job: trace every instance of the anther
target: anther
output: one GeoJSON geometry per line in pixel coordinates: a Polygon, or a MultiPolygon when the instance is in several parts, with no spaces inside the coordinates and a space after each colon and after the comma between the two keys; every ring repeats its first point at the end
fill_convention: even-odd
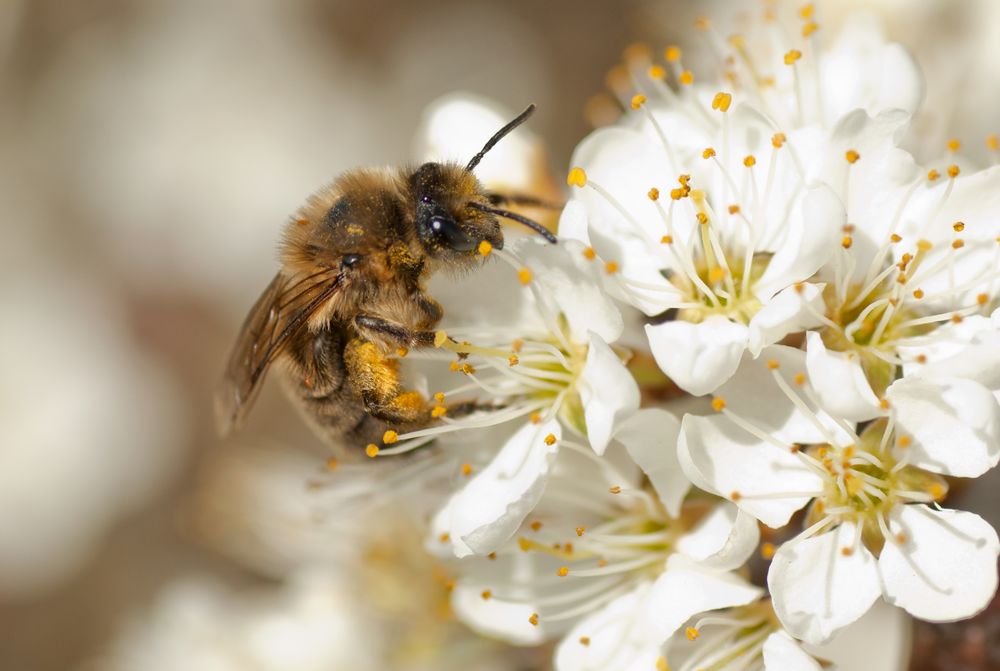
{"type": "Polygon", "coordinates": [[[605,270],[607,274],[611,275],[616,273],[620,269],[617,263],[613,261],[608,261],[605,265],[605,270]]]}
{"type": "Polygon", "coordinates": [[[405,358],[407,355],[409,350],[405,347],[399,347],[396,351],[397,357],[401,358],[405,358]]]}
{"type": "Polygon", "coordinates": [[[492,244],[485,240],[484,240],[479,243],[478,248],[478,253],[484,258],[488,256],[491,252],[493,248],[492,244]]]}
{"type": "Polygon", "coordinates": [[[541,521],[535,520],[529,525],[532,531],[537,532],[541,529],[543,525],[541,521]]]}
{"type": "Polygon", "coordinates": [[[921,364],[925,364],[927,361],[927,357],[926,355],[921,353],[921,354],[917,354],[916,361],[921,364]]]}
{"type": "Polygon", "coordinates": [[[523,267],[518,270],[518,280],[524,285],[528,285],[531,281],[533,276],[531,271],[528,267],[523,267]]]}
{"type": "Polygon", "coordinates": [[[800,18],[804,20],[808,20],[813,16],[815,7],[814,7],[813,3],[808,3],[800,8],[798,12],[800,18]]]}
{"type": "Polygon", "coordinates": [[[960,173],[960,168],[956,165],[952,165],[948,166],[947,171],[948,176],[953,179],[957,177],[960,173]]]}
{"type": "Polygon", "coordinates": [[[671,671],[667,661],[665,657],[661,655],[657,658],[656,663],[656,671],[671,671]]]}
{"type": "Polygon", "coordinates": [[[800,59],[801,59],[802,55],[801,51],[793,49],[784,54],[784,61],[785,65],[792,65],[800,59]]]}
{"type": "Polygon", "coordinates": [[[482,591],[481,596],[483,600],[488,600],[492,597],[492,593],[491,590],[487,589],[482,591]]]}
{"type": "Polygon", "coordinates": [[[693,627],[687,627],[685,630],[685,635],[688,640],[693,641],[699,637],[700,633],[698,629],[693,627]]]}
{"type": "Polygon", "coordinates": [[[645,95],[637,94],[632,97],[630,104],[633,110],[637,110],[641,108],[645,103],[647,99],[645,95]]]}
{"type": "Polygon", "coordinates": [[[714,97],[712,101],[712,109],[717,110],[724,113],[727,112],[730,107],[732,100],[732,95],[725,92],[719,92],[714,97]]]}
{"type": "Polygon", "coordinates": [[[685,85],[689,85],[693,84],[694,80],[693,73],[689,70],[685,70],[680,73],[678,79],[680,84],[685,85]]]}
{"type": "Polygon", "coordinates": [[[851,236],[847,235],[842,238],[841,245],[844,249],[850,249],[853,243],[853,240],[851,236]]]}
{"type": "Polygon", "coordinates": [[[544,443],[549,446],[553,445],[556,441],[556,438],[554,434],[550,433],[544,438],[544,443]]]}
{"type": "Polygon", "coordinates": [[[714,397],[711,403],[713,409],[717,412],[721,412],[727,405],[725,400],[721,397],[714,397]]]}
{"type": "Polygon", "coordinates": [[[647,72],[649,77],[654,80],[662,80],[666,75],[666,71],[661,65],[655,64],[650,66],[647,72]]]}
{"type": "Polygon", "coordinates": [[[672,244],[673,240],[672,236],[668,235],[664,235],[661,239],[661,243],[666,244],[672,244]]]}
{"type": "Polygon", "coordinates": [[[930,181],[936,181],[940,177],[940,173],[935,169],[931,169],[927,174],[927,179],[930,181]]]}
{"type": "Polygon", "coordinates": [[[709,159],[716,156],[716,152],[713,147],[708,147],[703,151],[702,155],[703,159],[709,159]]]}
{"type": "Polygon", "coordinates": [[[965,223],[960,221],[953,224],[952,227],[955,232],[962,232],[965,228],[965,223]]]}
{"type": "Polygon", "coordinates": [[[989,300],[988,294],[984,293],[979,293],[976,298],[978,304],[982,306],[987,304],[989,300]]]}
{"type": "Polygon", "coordinates": [[[708,217],[706,213],[702,212],[698,212],[696,215],[696,218],[699,223],[703,225],[708,223],[708,217]]]}
{"type": "Polygon", "coordinates": [[[809,22],[804,24],[802,28],[802,37],[807,38],[813,34],[819,29],[819,25],[815,22],[809,22]]]}
{"type": "Polygon", "coordinates": [[[562,577],[566,577],[569,573],[569,568],[566,566],[562,566],[558,568],[557,572],[557,576],[562,577]]]}
{"type": "Polygon", "coordinates": [[[923,239],[917,240],[917,250],[925,252],[930,251],[934,245],[929,240],[923,239]]]}
{"type": "Polygon", "coordinates": [[[510,355],[508,358],[508,363],[509,367],[513,367],[518,365],[519,363],[519,357],[516,355],[510,355]]]}
{"type": "Polygon", "coordinates": [[[588,260],[594,260],[596,257],[596,252],[593,247],[586,247],[582,252],[584,257],[588,260]]]}
{"type": "Polygon", "coordinates": [[[897,243],[901,241],[902,237],[897,234],[893,233],[890,237],[890,241],[893,243],[897,243]]]}
{"type": "Polygon", "coordinates": [[[778,361],[774,359],[769,359],[766,363],[768,369],[773,370],[779,369],[780,365],[778,361]]]}
{"type": "Polygon", "coordinates": [[[738,214],[741,210],[740,206],[737,204],[733,204],[728,206],[728,210],[729,214],[733,215],[738,214]]]}
{"type": "Polygon", "coordinates": [[[580,644],[584,646],[585,647],[589,646],[591,641],[590,637],[586,636],[581,636],[578,640],[580,644]]]}
{"type": "Polygon", "coordinates": [[[473,468],[471,464],[466,463],[461,466],[461,471],[463,475],[468,476],[473,472],[473,468]]]}
{"type": "Polygon", "coordinates": [[[907,542],[907,538],[906,534],[902,533],[897,533],[894,539],[898,545],[903,545],[907,542]]]}
{"type": "Polygon", "coordinates": [[[787,139],[784,133],[779,132],[773,135],[771,141],[772,145],[775,149],[779,149],[783,146],[787,139]]]}
{"type": "Polygon", "coordinates": [[[656,201],[659,199],[660,193],[657,188],[654,187],[649,189],[647,193],[648,198],[652,201],[656,201]]]}
{"type": "Polygon", "coordinates": [[[398,441],[398,433],[391,429],[384,432],[382,439],[384,444],[392,444],[398,441]]]}
{"type": "Polygon", "coordinates": [[[801,386],[805,384],[806,380],[806,375],[803,373],[797,373],[793,378],[794,384],[801,386]]]}
{"type": "Polygon", "coordinates": [[[962,315],[956,313],[951,316],[950,321],[953,323],[957,324],[961,323],[964,319],[962,315]]]}
{"type": "Polygon", "coordinates": [[[444,543],[446,543],[450,541],[450,534],[447,532],[445,532],[440,534],[438,538],[439,542],[444,543]]]}
{"type": "Polygon", "coordinates": [[[580,526],[576,527],[575,531],[578,537],[582,537],[585,531],[585,527],[583,526],[580,526]]]}
{"type": "Polygon", "coordinates": [[[961,144],[959,140],[955,138],[951,138],[947,143],[947,148],[950,152],[954,153],[959,151],[961,147],[961,144]]]}
{"type": "Polygon", "coordinates": [[[997,151],[1000,146],[1000,140],[996,134],[989,134],[986,139],[986,145],[989,150],[993,151],[997,151]]]}
{"type": "Polygon", "coordinates": [[[622,489],[621,486],[616,485],[611,487],[610,487],[608,491],[612,494],[617,494],[621,493],[622,489]]]}
{"type": "Polygon", "coordinates": [[[737,490],[735,490],[730,493],[729,498],[731,501],[736,502],[740,501],[742,498],[742,494],[737,490]]]}
{"type": "Polygon", "coordinates": [[[711,26],[711,22],[709,18],[704,16],[696,18],[694,25],[697,29],[702,30],[708,30],[711,26]]]}
{"type": "Polygon", "coordinates": [[[673,45],[669,45],[671,46],[666,47],[664,54],[666,61],[673,63],[677,62],[681,59],[682,51],[680,47],[673,45]]]}
{"type": "Polygon", "coordinates": [[[587,176],[584,170],[579,167],[573,167],[569,173],[567,179],[567,185],[571,186],[584,187],[587,181],[587,176]]]}
{"type": "Polygon", "coordinates": [[[952,248],[957,249],[961,249],[964,245],[964,241],[961,239],[955,239],[951,244],[952,248]]]}
{"type": "Polygon", "coordinates": [[[337,459],[333,457],[330,457],[325,464],[327,470],[332,472],[338,469],[339,463],[337,459]]]}
{"type": "Polygon", "coordinates": [[[880,399],[879,404],[880,408],[884,411],[888,410],[890,407],[890,403],[887,398],[884,398],[880,399]]]}
{"type": "Polygon", "coordinates": [[[899,447],[904,448],[909,447],[912,443],[912,437],[905,435],[899,437],[897,443],[899,447]]]}
{"type": "Polygon", "coordinates": [[[853,548],[849,546],[845,547],[841,547],[841,554],[846,557],[853,555],[853,548]]]}
{"type": "Polygon", "coordinates": [[[745,167],[749,168],[753,167],[756,163],[756,158],[752,155],[748,155],[743,159],[743,163],[745,167]]]}
{"type": "Polygon", "coordinates": [[[431,413],[431,417],[436,419],[445,416],[447,412],[447,407],[442,405],[435,405],[432,409],[431,413]]]}
{"type": "Polygon", "coordinates": [[[855,149],[850,149],[845,153],[845,157],[848,163],[853,164],[860,159],[860,155],[855,149]]]}
{"type": "Polygon", "coordinates": [[[497,552],[490,552],[487,556],[488,561],[489,560],[496,560],[497,556],[497,552]]]}
{"type": "Polygon", "coordinates": [[[767,542],[761,543],[760,551],[760,555],[762,559],[770,561],[774,556],[777,548],[773,543],[767,542]]]}

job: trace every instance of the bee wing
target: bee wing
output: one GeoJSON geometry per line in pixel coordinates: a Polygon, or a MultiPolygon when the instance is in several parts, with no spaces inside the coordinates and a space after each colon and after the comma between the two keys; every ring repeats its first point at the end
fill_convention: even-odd
{"type": "Polygon", "coordinates": [[[304,277],[291,277],[278,273],[260,296],[246,317],[228,361],[222,381],[216,393],[215,406],[217,427],[220,434],[225,437],[240,425],[260,390],[262,382],[271,364],[283,350],[291,337],[305,327],[309,319],[339,288],[342,276],[329,269],[304,277]]]}

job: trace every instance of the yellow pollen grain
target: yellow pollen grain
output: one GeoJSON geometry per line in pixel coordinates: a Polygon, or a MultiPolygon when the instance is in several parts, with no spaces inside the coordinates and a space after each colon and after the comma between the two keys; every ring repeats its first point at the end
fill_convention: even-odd
{"type": "Polygon", "coordinates": [[[921,364],[923,364],[927,362],[927,356],[924,354],[918,354],[916,358],[916,361],[921,364]]]}
{"type": "Polygon", "coordinates": [[[760,552],[760,556],[765,560],[771,560],[774,556],[777,548],[773,543],[767,542],[761,543],[760,552]]]}
{"type": "Polygon", "coordinates": [[[702,154],[703,159],[709,159],[716,156],[716,152],[714,148],[710,147],[707,147],[702,154]]]}
{"type": "Polygon", "coordinates": [[[699,223],[703,225],[708,223],[708,217],[706,213],[702,212],[698,212],[696,215],[696,218],[699,223]]]}
{"type": "Polygon", "coordinates": [[[586,636],[581,636],[578,640],[581,645],[586,646],[584,647],[589,646],[591,641],[590,637],[586,636]]]}
{"type": "Polygon", "coordinates": [[[339,466],[339,462],[335,457],[330,457],[325,463],[326,469],[329,471],[335,471],[339,466]]]}
{"type": "Polygon", "coordinates": [[[596,252],[593,247],[586,247],[583,251],[583,256],[588,260],[594,260],[596,257],[596,252]]]}
{"type": "Polygon", "coordinates": [[[393,430],[386,430],[383,435],[382,440],[384,444],[392,444],[398,441],[398,433],[393,430]]]}
{"type": "Polygon", "coordinates": [[[373,458],[377,456],[380,452],[380,448],[372,443],[367,445],[365,450],[366,454],[369,458],[373,458]]]}
{"type": "Polygon", "coordinates": [[[481,596],[483,600],[488,600],[492,597],[492,593],[491,590],[486,589],[481,592],[481,596]]]}
{"type": "Polygon", "coordinates": [[[882,410],[888,410],[890,406],[890,402],[886,398],[882,398],[879,402],[879,405],[882,410]]]}
{"type": "Polygon", "coordinates": [[[535,520],[529,525],[532,531],[537,532],[543,527],[542,522],[535,520]]]}
{"type": "Polygon", "coordinates": [[[507,360],[509,367],[513,367],[519,365],[519,357],[516,355],[510,355],[507,360]]]}
{"type": "Polygon", "coordinates": [[[951,322],[957,324],[961,323],[964,319],[962,315],[958,314],[953,314],[950,319],[951,322]]]}
{"type": "Polygon", "coordinates": [[[769,359],[766,363],[768,369],[773,370],[780,368],[780,363],[774,359],[769,359]]]}
{"type": "Polygon", "coordinates": [[[566,577],[569,573],[569,568],[566,566],[561,566],[557,571],[557,576],[562,577],[566,577]]]}
{"type": "Polygon", "coordinates": [[[575,531],[578,537],[582,537],[585,531],[585,527],[583,526],[580,526],[576,527],[575,531]]]}
{"type": "Polygon", "coordinates": [[[711,105],[713,109],[724,113],[728,111],[732,102],[732,95],[725,92],[720,92],[714,95],[711,105]]]}
{"type": "Polygon", "coordinates": [[[554,434],[550,433],[544,438],[544,443],[549,446],[553,445],[556,441],[556,438],[554,434]]]}
{"type": "Polygon", "coordinates": [[[470,364],[466,363],[461,365],[461,371],[463,374],[470,375],[474,374],[476,371],[475,367],[470,364]]]}
{"type": "Polygon", "coordinates": [[[912,438],[909,436],[903,435],[905,436],[900,436],[897,442],[899,447],[904,448],[909,447],[912,443],[912,438]]]}
{"type": "Polygon", "coordinates": [[[657,80],[662,80],[666,75],[666,71],[661,65],[655,64],[650,66],[647,72],[648,76],[652,79],[657,80]]]}
{"type": "Polygon", "coordinates": [[[682,52],[681,48],[675,45],[671,45],[666,48],[664,54],[665,60],[668,62],[674,63],[678,62],[681,58],[682,52]]]}
{"type": "Polygon", "coordinates": [[[619,266],[616,262],[612,261],[608,261],[605,265],[605,269],[606,273],[610,275],[614,274],[619,271],[619,266]]]}
{"type": "Polygon", "coordinates": [[[985,305],[989,302],[989,298],[988,294],[984,293],[979,293],[976,298],[978,305],[985,305]]]}
{"type": "Polygon", "coordinates": [[[620,486],[616,485],[611,487],[610,487],[608,491],[612,494],[617,494],[621,493],[622,489],[620,486]]]}
{"type": "Polygon", "coordinates": [[[635,94],[631,100],[630,105],[633,110],[637,110],[641,108],[645,103],[647,99],[645,95],[639,94],[635,94]]]}
{"type": "Polygon", "coordinates": [[[955,222],[952,226],[953,230],[956,232],[960,232],[964,231],[965,227],[965,225],[963,222],[959,221],[960,222],[955,222]]]}
{"type": "Polygon", "coordinates": [[[993,151],[997,151],[1000,146],[1000,140],[996,134],[989,134],[986,139],[986,145],[989,150],[993,151]]]}
{"type": "Polygon", "coordinates": [[[661,243],[666,244],[672,244],[673,240],[672,236],[668,235],[664,235],[661,239],[661,243]]]}
{"type": "Polygon", "coordinates": [[[685,635],[688,640],[692,641],[696,640],[699,636],[700,632],[697,628],[691,627],[687,627],[685,630],[685,635]]]}
{"type": "Polygon", "coordinates": [[[852,237],[848,235],[843,237],[841,242],[841,246],[845,249],[850,249],[853,243],[852,237]]]}
{"type": "Polygon", "coordinates": [[[518,270],[517,274],[519,281],[524,285],[528,285],[531,281],[533,276],[531,271],[528,267],[523,267],[518,270]]]}
{"type": "Polygon", "coordinates": [[[806,381],[806,375],[803,373],[797,373],[793,378],[794,383],[800,386],[804,385],[806,381]]]}
{"type": "Polygon", "coordinates": [[[447,412],[447,407],[442,405],[435,405],[432,409],[431,413],[431,417],[436,419],[445,416],[447,412]]]}
{"type": "Polygon", "coordinates": [[[492,251],[493,247],[491,243],[485,240],[484,240],[479,243],[478,248],[478,253],[484,258],[488,256],[492,251]]]}
{"type": "Polygon", "coordinates": [[[792,65],[796,62],[801,59],[802,55],[801,51],[793,49],[784,54],[784,61],[785,65],[792,65]]]}
{"type": "Polygon", "coordinates": [[[678,79],[681,85],[689,85],[693,84],[694,80],[694,74],[689,70],[685,70],[680,73],[678,79]]]}
{"type": "Polygon", "coordinates": [[[850,149],[845,153],[845,157],[848,163],[853,164],[857,162],[860,158],[860,154],[856,150],[850,149]]]}
{"type": "Polygon", "coordinates": [[[818,31],[819,27],[818,23],[811,21],[803,25],[802,30],[802,35],[805,39],[809,37],[818,31]]]}
{"type": "Polygon", "coordinates": [[[957,177],[960,173],[960,168],[956,165],[952,165],[948,166],[947,171],[948,176],[953,179],[957,177]]]}
{"type": "Polygon", "coordinates": [[[473,471],[472,465],[468,463],[462,464],[461,470],[462,474],[466,476],[470,475],[473,471]]]}
{"type": "Polygon", "coordinates": [[[752,155],[748,155],[743,159],[743,163],[745,167],[749,168],[753,167],[756,163],[756,158],[752,155]]]}
{"type": "Polygon", "coordinates": [[[725,399],[721,397],[714,397],[711,403],[713,409],[717,412],[721,412],[727,405],[725,399]]]}
{"type": "Polygon", "coordinates": [[[438,403],[440,404],[444,402],[445,398],[445,394],[442,392],[438,392],[433,395],[434,400],[438,403]]]}
{"type": "Polygon", "coordinates": [[[773,147],[777,149],[782,147],[787,140],[785,134],[780,132],[773,135],[771,141],[773,147]]]}
{"type": "Polygon", "coordinates": [[[959,151],[961,147],[960,141],[956,138],[951,138],[947,143],[947,150],[954,153],[959,151]]]}
{"type": "Polygon", "coordinates": [[[955,239],[951,244],[951,246],[955,249],[959,249],[963,247],[964,247],[964,241],[961,239],[955,239]]]}
{"type": "Polygon", "coordinates": [[[497,552],[492,552],[487,555],[487,559],[490,560],[496,560],[497,556],[497,552]]]}
{"type": "Polygon", "coordinates": [[[902,237],[897,234],[893,233],[890,237],[890,241],[893,243],[897,243],[901,241],[902,237]]]}
{"type": "Polygon", "coordinates": [[[809,3],[804,5],[799,9],[798,14],[801,19],[806,20],[810,19],[814,14],[815,7],[813,3],[809,3]]]}
{"type": "Polygon", "coordinates": [[[538,424],[541,422],[542,418],[541,414],[534,412],[529,415],[529,421],[533,424],[538,424]]]}
{"type": "Polygon", "coordinates": [[[742,494],[737,490],[735,490],[731,492],[729,496],[730,500],[734,502],[738,502],[742,498],[742,494]]]}
{"type": "Polygon", "coordinates": [[[439,535],[439,541],[442,543],[447,543],[450,539],[450,534],[446,532],[445,532],[439,535]]]}
{"type": "Polygon", "coordinates": [[[849,547],[842,547],[841,550],[841,554],[844,556],[849,556],[853,555],[853,548],[848,546],[849,547]]]}
{"type": "Polygon", "coordinates": [[[454,361],[450,362],[449,367],[452,372],[458,372],[460,369],[459,365],[457,361],[454,361]]]}
{"type": "Polygon", "coordinates": [[[728,210],[729,214],[733,215],[738,214],[741,210],[740,206],[738,204],[728,205],[728,210]]]}
{"type": "Polygon", "coordinates": [[[579,167],[573,167],[569,173],[567,179],[567,186],[585,187],[587,180],[587,176],[584,170],[579,167]]]}
{"type": "Polygon", "coordinates": [[[652,201],[656,201],[659,199],[660,193],[657,188],[654,187],[649,189],[647,193],[648,198],[652,201]]]}

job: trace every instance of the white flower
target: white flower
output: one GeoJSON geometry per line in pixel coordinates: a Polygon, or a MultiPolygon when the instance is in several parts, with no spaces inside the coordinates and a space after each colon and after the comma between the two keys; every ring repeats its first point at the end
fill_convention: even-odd
{"type": "MultiPolygon", "coordinates": [[[[745,350],[755,354],[789,334],[823,324],[823,284],[808,283],[815,273],[836,259],[845,226],[852,222],[845,197],[836,197],[840,174],[858,151],[842,149],[845,120],[902,106],[907,112],[885,113],[907,119],[919,98],[919,78],[907,56],[897,45],[875,50],[892,84],[837,69],[836,64],[874,51],[870,43],[842,46],[817,79],[822,55],[812,39],[806,57],[790,43],[785,51],[773,51],[774,40],[763,35],[733,36],[723,50],[733,63],[727,84],[703,89],[684,78],[677,48],[666,50],[681,90],[675,92],[664,84],[665,69],[633,55],[630,69],[637,94],[630,100],[634,111],[618,125],[597,131],[578,146],[568,182],[581,188],[564,212],[559,232],[593,246],[587,249],[615,270],[608,285],[615,294],[652,316],[676,310],[676,318],[646,327],[650,346],[660,366],[680,387],[697,396],[714,390],[734,373],[745,350]]],[[[871,199],[884,199],[889,195],[873,187],[871,199]]]]}
{"type": "MultiPolygon", "coordinates": [[[[626,668],[633,660],[643,659],[655,665],[662,645],[689,618],[700,612],[757,601],[763,591],[729,572],[743,563],[756,547],[758,534],[755,522],[732,505],[663,501],[642,485],[644,472],[622,451],[617,439],[602,458],[595,455],[588,446],[564,439],[543,497],[513,539],[488,556],[464,559],[456,565],[459,575],[453,593],[453,605],[460,618],[478,631],[519,644],[533,644],[554,636],[565,635],[556,656],[557,669],[626,668]]],[[[624,425],[623,435],[632,428],[650,444],[643,456],[651,481],[662,487],[671,470],[670,457],[679,423],[664,410],[642,410],[624,425]]],[[[671,487],[681,485],[676,472],[671,487]]]]}
{"type": "Polygon", "coordinates": [[[888,387],[881,417],[856,433],[855,422],[829,410],[820,400],[807,375],[807,354],[776,345],[764,351],[759,361],[746,360],[734,378],[719,390],[713,405],[721,414],[709,417],[685,416],[678,445],[679,458],[685,472],[697,486],[726,497],[769,526],[779,527],[810,501],[806,531],[778,548],[767,578],[776,611],[791,635],[819,644],[862,615],[880,595],[920,619],[946,621],[972,616],[988,603],[997,586],[996,561],[1000,548],[996,532],[979,515],[937,507],[948,491],[943,475],[975,477],[996,465],[1000,456],[1000,406],[988,389],[971,380],[959,378],[902,378],[888,387]]]}

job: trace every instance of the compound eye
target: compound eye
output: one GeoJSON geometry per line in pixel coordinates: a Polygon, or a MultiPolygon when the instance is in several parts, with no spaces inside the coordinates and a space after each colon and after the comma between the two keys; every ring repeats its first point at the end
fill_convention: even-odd
{"type": "Polygon", "coordinates": [[[443,245],[453,250],[464,252],[473,250],[476,246],[476,242],[467,236],[458,225],[455,221],[445,216],[435,215],[430,218],[429,227],[434,237],[443,245]]]}
{"type": "Polygon", "coordinates": [[[341,270],[345,270],[350,268],[358,264],[361,260],[362,256],[358,254],[350,253],[352,254],[347,254],[342,258],[341,265],[341,270]]]}

